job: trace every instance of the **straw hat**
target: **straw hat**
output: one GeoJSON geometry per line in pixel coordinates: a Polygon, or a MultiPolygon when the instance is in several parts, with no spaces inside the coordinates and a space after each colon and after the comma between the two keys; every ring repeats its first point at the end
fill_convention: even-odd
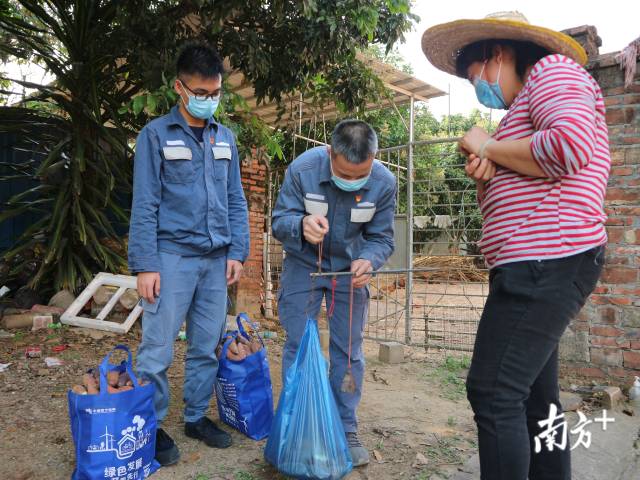
{"type": "Polygon", "coordinates": [[[481,20],[460,20],[442,24],[427,29],[422,36],[422,48],[428,60],[436,67],[448,73],[456,75],[456,59],[461,49],[468,45],[481,40],[499,39],[523,41],[528,41],[543,47],[553,53],[559,53],[571,58],[583,66],[587,61],[587,55],[583,47],[570,36],[547,28],[531,25],[523,14],[517,11],[493,13],[481,20]]]}

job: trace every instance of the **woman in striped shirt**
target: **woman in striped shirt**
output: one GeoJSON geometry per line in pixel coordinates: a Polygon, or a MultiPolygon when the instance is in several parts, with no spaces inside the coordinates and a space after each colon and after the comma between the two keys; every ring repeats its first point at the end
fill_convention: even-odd
{"type": "Polygon", "coordinates": [[[571,480],[569,432],[560,407],[558,381],[558,343],[565,329],[595,287],[603,265],[606,236],[603,204],[610,166],[610,158],[604,104],[600,87],[582,66],[587,58],[582,47],[567,35],[531,25],[518,12],[507,12],[478,20],[463,20],[433,27],[423,34],[423,50],[433,64],[445,71],[467,79],[474,85],[479,101],[487,107],[509,110],[492,137],[480,127],[471,128],[460,141],[460,148],[468,157],[466,173],[476,181],[483,223],[480,246],[490,270],[490,290],[479,326],[466,388],[478,428],[481,478],[495,480],[571,480]]]}

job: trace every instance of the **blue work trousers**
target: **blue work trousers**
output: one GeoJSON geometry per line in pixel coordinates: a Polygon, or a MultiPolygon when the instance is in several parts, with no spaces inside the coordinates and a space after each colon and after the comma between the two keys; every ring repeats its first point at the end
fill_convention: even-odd
{"type": "Polygon", "coordinates": [[[158,421],[162,421],[167,413],[170,398],[167,371],[173,361],[174,343],[182,325],[186,319],[187,349],[183,392],[185,422],[195,422],[206,414],[214,388],[218,366],[215,350],[224,333],[226,322],[226,305],[227,293],[225,256],[184,256],[160,251],[160,294],[153,305],[143,301],[144,311],[142,322],[143,334],[137,357],[137,370],[140,376],[155,384],[156,390],[154,401],[158,421]]]}

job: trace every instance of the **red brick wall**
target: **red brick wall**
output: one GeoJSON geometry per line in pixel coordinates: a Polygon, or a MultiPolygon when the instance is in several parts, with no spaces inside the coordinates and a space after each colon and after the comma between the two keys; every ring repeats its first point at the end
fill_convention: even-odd
{"type": "Polygon", "coordinates": [[[260,316],[263,299],[263,242],[265,227],[266,181],[266,166],[257,151],[253,150],[251,157],[244,160],[241,167],[243,185],[248,204],[249,214],[250,237],[251,241],[249,257],[245,263],[243,276],[237,288],[235,302],[237,312],[247,312],[251,316],[256,318],[260,316]]]}
{"type": "Polygon", "coordinates": [[[599,284],[585,307],[569,328],[561,344],[561,356],[564,368],[581,375],[598,378],[614,383],[627,384],[633,376],[640,373],[640,64],[633,84],[624,88],[624,75],[614,58],[616,54],[606,54],[591,59],[587,68],[601,86],[607,108],[607,121],[609,129],[612,167],[605,204],[608,216],[607,229],[609,240],[605,267],[599,284]]]}

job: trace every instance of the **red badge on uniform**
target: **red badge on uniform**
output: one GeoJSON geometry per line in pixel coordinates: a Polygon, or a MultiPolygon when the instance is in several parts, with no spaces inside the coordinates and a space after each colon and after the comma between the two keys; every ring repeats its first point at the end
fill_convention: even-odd
{"type": "Polygon", "coordinates": [[[356,202],[360,202],[362,197],[360,196],[362,195],[357,195],[355,196],[356,202]]]}
{"type": "Polygon", "coordinates": [[[215,140],[213,136],[211,136],[210,139],[210,144],[213,144],[211,145],[215,144],[215,140]]]}

